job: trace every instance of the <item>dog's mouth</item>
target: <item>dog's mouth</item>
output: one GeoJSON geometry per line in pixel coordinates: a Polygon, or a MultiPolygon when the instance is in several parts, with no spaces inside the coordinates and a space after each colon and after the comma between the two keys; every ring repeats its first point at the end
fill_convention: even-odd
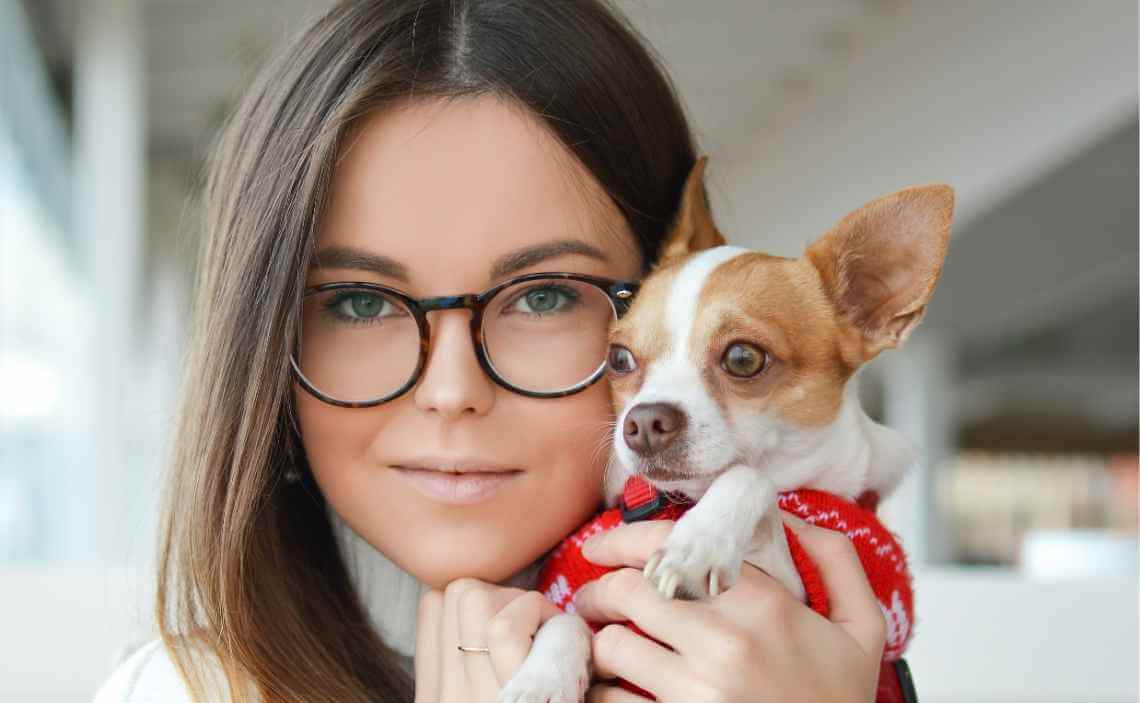
{"type": "Polygon", "coordinates": [[[735,459],[726,463],[721,467],[711,472],[672,468],[667,469],[657,465],[641,465],[636,472],[653,482],[686,482],[695,480],[703,483],[710,482],[739,461],[735,459]]]}
{"type": "Polygon", "coordinates": [[[683,481],[695,478],[699,475],[689,472],[669,470],[655,467],[643,469],[642,474],[649,479],[657,481],[683,481]]]}

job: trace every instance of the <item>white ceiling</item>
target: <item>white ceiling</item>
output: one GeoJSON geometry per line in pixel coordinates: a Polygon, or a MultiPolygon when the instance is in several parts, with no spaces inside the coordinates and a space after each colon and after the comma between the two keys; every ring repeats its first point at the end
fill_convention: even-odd
{"type": "MultiPolygon", "coordinates": [[[[729,145],[760,129],[775,112],[771,108],[810,89],[814,77],[871,43],[892,17],[907,10],[907,0],[716,0],[704,3],[686,0],[615,0],[657,50],[669,68],[701,139],[729,145]]],[[[196,158],[226,110],[270,48],[329,5],[330,0],[141,0],[146,30],[146,68],[149,142],[152,154],[160,158],[196,158]]],[[[67,62],[82,7],[71,0],[26,0],[41,23],[50,25],[47,50],[56,62],[67,62]]]]}
{"type": "MultiPolygon", "coordinates": [[[[869,198],[917,182],[948,181],[957,188],[956,236],[978,219],[1136,118],[1136,4],[1128,0],[1100,0],[1076,14],[1065,0],[973,0],[951,3],[928,0],[615,0],[663,59],[692,118],[702,150],[714,156],[707,182],[721,225],[733,241],[793,256],[816,234],[869,198]]],[[[186,192],[216,127],[269,49],[329,6],[331,0],[135,0],[142,3],[146,54],[147,128],[152,171],[150,203],[158,217],[151,233],[162,233],[181,214],[186,192]]],[[[1112,264],[1111,291],[1134,286],[1135,268],[1117,264],[1136,260],[1136,247],[1105,260],[1086,261],[1088,248],[1075,233],[1059,232],[1049,238],[1065,262],[1051,288],[1066,290],[1065,299],[1097,305],[1104,296],[1104,265],[1112,264]]],[[[64,66],[70,60],[79,4],[71,0],[24,0],[37,22],[50,62],[64,66]]],[[[1055,318],[1057,306],[1022,279],[1029,302],[1021,314],[1055,318]]],[[[994,319],[990,328],[1001,329],[995,308],[982,299],[959,312],[963,320],[994,319]]],[[[986,247],[979,247],[976,261],[957,264],[972,270],[987,270],[986,247]]],[[[1021,272],[1048,270],[1047,263],[1024,260],[1021,272]]]]}

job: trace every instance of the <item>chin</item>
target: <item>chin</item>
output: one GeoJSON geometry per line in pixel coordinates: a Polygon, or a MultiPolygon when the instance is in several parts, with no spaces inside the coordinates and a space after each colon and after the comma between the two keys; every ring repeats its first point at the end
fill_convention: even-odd
{"type": "Polygon", "coordinates": [[[592,517],[599,507],[600,495],[581,474],[565,471],[534,475],[518,483],[513,489],[479,505],[451,506],[428,501],[414,492],[383,491],[385,509],[372,513],[376,547],[427,586],[439,590],[458,578],[474,578],[490,583],[503,583],[531,565],[592,517]],[[536,512],[534,506],[549,506],[536,512]]]}
{"type": "Polygon", "coordinates": [[[517,564],[499,560],[471,559],[469,555],[458,555],[440,554],[438,559],[427,558],[407,569],[419,580],[432,589],[444,590],[450,582],[463,578],[474,578],[490,583],[499,583],[505,581],[519,571],[527,567],[531,562],[517,564]]]}
{"type": "Polygon", "coordinates": [[[491,583],[499,583],[505,581],[537,560],[545,552],[522,542],[516,534],[499,537],[488,535],[469,535],[465,538],[458,538],[454,535],[436,535],[423,538],[415,547],[415,551],[401,559],[402,567],[430,588],[442,590],[452,581],[462,578],[474,578],[491,583]]]}

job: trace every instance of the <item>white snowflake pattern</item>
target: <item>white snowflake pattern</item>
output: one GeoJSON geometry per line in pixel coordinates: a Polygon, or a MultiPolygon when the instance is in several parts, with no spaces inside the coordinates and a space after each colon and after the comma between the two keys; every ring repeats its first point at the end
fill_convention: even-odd
{"type": "Polygon", "coordinates": [[[880,602],[879,606],[884,616],[887,626],[885,651],[884,655],[889,661],[897,658],[901,653],[907,641],[910,631],[910,622],[898,591],[894,590],[891,595],[891,602],[889,608],[880,602]]]}
{"type": "Polygon", "coordinates": [[[544,594],[549,601],[567,612],[573,612],[573,607],[571,600],[573,593],[565,575],[559,574],[546,590],[544,594]]]}

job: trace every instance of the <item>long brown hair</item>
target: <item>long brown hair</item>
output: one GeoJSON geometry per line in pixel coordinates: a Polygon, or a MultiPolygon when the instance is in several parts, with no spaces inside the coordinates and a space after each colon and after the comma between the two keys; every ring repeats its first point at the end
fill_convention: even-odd
{"type": "Polygon", "coordinates": [[[194,310],[164,504],[155,613],[163,639],[196,698],[208,691],[203,654],[217,658],[235,701],[247,700],[253,688],[267,701],[411,701],[413,684],[372,626],[337,545],[324,500],[311,477],[292,417],[289,360],[307,268],[341,139],[359,117],[403,100],[495,94],[533,113],[592,174],[624,214],[648,267],[653,262],[695,154],[686,117],[662,68],[625,18],[604,0],[353,0],[337,4],[283,47],[265,67],[226,124],[207,165],[204,231],[198,264],[194,310]],[[298,482],[282,480],[287,470],[301,474],[298,482]]]}

